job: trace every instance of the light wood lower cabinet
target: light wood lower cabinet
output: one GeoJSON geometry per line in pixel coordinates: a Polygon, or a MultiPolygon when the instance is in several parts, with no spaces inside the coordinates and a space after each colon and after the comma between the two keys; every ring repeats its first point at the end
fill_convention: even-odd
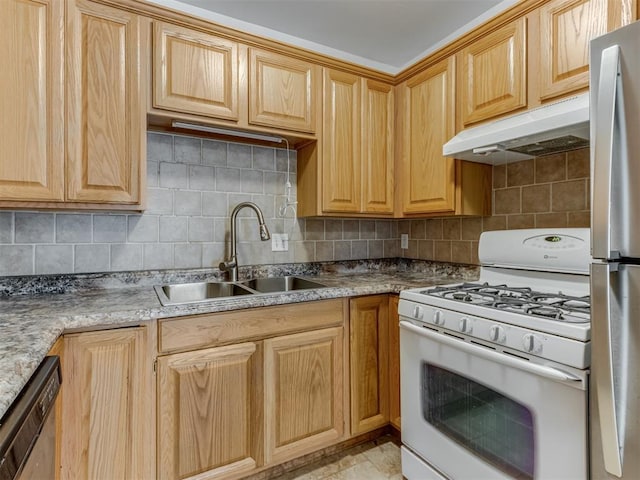
{"type": "Polygon", "coordinates": [[[343,414],[343,327],[337,327],[269,339],[264,341],[265,360],[264,381],[265,403],[265,463],[278,463],[335,443],[344,437],[343,414]]]}
{"type": "Polygon", "coordinates": [[[249,342],[234,345],[176,354],[160,357],[158,361],[158,445],[159,479],[168,480],[192,478],[209,479],[236,477],[255,469],[261,462],[261,431],[259,427],[261,418],[261,365],[260,344],[249,342]]]}
{"type": "Polygon", "coordinates": [[[129,479],[133,480],[154,478],[155,474],[153,445],[155,436],[154,419],[155,414],[152,363],[148,347],[148,332],[146,326],[131,328],[65,335],[64,341],[62,426],[62,461],[61,478],[66,480],[89,479],[129,479]]]}
{"type": "Polygon", "coordinates": [[[344,328],[348,301],[341,299],[320,301],[160,320],[158,335],[160,352],[167,353],[158,357],[157,378],[158,412],[158,478],[162,480],[191,479],[236,479],[336,443],[345,438],[345,351],[344,328]]]}
{"type": "Polygon", "coordinates": [[[389,298],[389,411],[390,423],[399,430],[401,426],[400,380],[400,346],[399,315],[398,313],[399,295],[390,295],[389,298]]]}
{"type": "Polygon", "coordinates": [[[388,348],[388,295],[378,295],[352,299],[350,303],[350,338],[351,434],[360,434],[386,425],[389,421],[388,348]]]}

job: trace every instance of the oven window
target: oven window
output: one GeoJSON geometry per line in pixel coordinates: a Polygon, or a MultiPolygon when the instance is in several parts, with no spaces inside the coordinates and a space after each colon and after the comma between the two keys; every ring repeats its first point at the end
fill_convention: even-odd
{"type": "Polygon", "coordinates": [[[530,410],[524,406],[485,386],[442,368],[423,362],[422,373],[422,411],[424,419],[440,431],[473,453],[514,478],[523,479],[533,479],[535,459],[533,416],[530,410]]]}

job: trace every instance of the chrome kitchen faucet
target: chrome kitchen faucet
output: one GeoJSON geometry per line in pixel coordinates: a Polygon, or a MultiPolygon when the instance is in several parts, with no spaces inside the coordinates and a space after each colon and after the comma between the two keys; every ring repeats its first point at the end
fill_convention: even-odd
{"type": "Polygon", "coordinates": [[[259,206],[252,202],[242,202],[235,206],[232,212],[230,220],[230,228],[231,236],[230,240],[231,246],[231,255],[229,260],[220,262],[219,266],[220,270],[229,272],[230,280],[234,282],[238,280],[238,271],[237,248],[236,244],[237,236],[237,229],[236,222],[237,216],[240,210],[246,207],[253,209],[258,217],[260,238],[262,241],[266,241],[270,239],[270,234],[264,220],[263,214],[259,206]]]}

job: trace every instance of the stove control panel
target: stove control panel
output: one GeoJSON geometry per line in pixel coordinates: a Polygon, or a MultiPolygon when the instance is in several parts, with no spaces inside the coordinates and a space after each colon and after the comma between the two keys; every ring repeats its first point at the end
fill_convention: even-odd
{"type": "Polygon", "coordinates": [[[448,332],[482,342],[493,344],[498,348],[506,348],[522,352],[523,356],[527,354],[551,360],[581,369],[588,368],[590,364],[590,343],[571,339],[497,321],[493,319],[429,305],[401,298],[399,305],[399,314],[401,318],[443,333],[448,332]]]}

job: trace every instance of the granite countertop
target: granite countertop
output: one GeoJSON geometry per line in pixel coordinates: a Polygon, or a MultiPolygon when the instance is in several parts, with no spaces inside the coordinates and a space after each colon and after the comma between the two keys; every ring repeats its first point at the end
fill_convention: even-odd
{"type": "Polygon", "coordinates": [[[477,278],[477,267],[423,262],[419,265],[382,267],[372,269],[370,265],[333,265],[312,268],[269,271],[262,269],[249,269],[244,272],[245,277],[268,276],[295,274],[324,283],[328,288],[272,294],[249,295],[193,304],[166,306],[161,305],[152,285],[212,279],[212,273],[199,271],[194,274],[179,274],[163,275],[154,274],[119,276],[111,275],[76,277],[59,276],[55,278],[21,280],[20,288],[5,277],[3,285],[5,296],[0,298],[0,419],[2,417],[59,336],[65,332],[110,327],[116,328],[156,319],[335,298],[398,292],[404,289],[449,283],[477,278]],[[19,295],[6,295],[7,290],[23,293],[19,295]],[[31,292],[47,292],[24,294],[25,290],[31,292]]]}

